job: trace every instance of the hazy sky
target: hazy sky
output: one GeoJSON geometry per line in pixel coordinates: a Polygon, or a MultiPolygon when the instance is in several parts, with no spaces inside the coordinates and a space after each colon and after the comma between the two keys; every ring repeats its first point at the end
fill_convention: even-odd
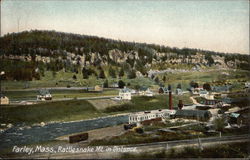
{"type": "Polygon", "coordinates": [[[1,0],[1,35],[13,32],[18,32],[18,26],[20,31],[35,29],[48,30],[52,30],[75,33],[90,35],[95,35],[103,37],[128,41],[142,42],[160,44],[180,48],[184,47],[197,48],[225,52],[233,52],[249,54],[249,4],[248,0],[224,1],[215,0],[205,1],[200,0],[190,1],[142,1],[117,1],[113,0],[105,1],[90,1],[84,0],[78,1],[60,0],[62,1],[42,0],[37,1],[27,0],[1,0]]]}

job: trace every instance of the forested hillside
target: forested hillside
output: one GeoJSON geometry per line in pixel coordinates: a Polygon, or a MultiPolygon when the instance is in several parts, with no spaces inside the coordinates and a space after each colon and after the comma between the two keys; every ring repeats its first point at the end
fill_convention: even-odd
{"type": "Polygon", "coordinates": [[[91,36],[66,33],[51,31],[44,31],[32,30],[34,31],[8,34],[0,38],[0,56],[1,60],[0,67],[7,73],[5,78],[8,80],[26,80],[39,79],[43,76],[45,71],[52,71],[55,75],[57,71],[61,70],[68,72],[82,73],[82,78],[87,79],[91,75],[103,79],[108,76],[113,78],[125,76],[131,79],[137,76],[147,76],[147,72],[151,69],[157,70],[161,70],[169,68],[188,69],[198,66],[210,67],[214,66],[226,68],[250,69],[250,56],[248,55],[219,53],[217,52],[186,48],[181,49],[153,44],[138,43],[121,41],[91,36]]]}

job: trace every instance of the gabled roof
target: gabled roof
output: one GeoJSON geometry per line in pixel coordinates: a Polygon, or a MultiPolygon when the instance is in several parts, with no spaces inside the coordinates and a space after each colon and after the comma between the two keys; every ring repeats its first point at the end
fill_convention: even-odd
{"type": "Polygon", "coordinates": [[[120,90],[120,92],[125,93],[131,93],[131,89],[127,88],[124,88],[120,90]]]}
{"type": "Polygon", "coordinates": [[[41,95],[45,95],[50,94],[49,90],[45,89],[41,89],[40,91],[39,89],[39,94],[41,95]]]}
{"type": "Polygon", "coordinates": [[[237,113],[232,113],[231,112],[230,117],[237,118],[241,115],[237,113]]]}
{"type": "Polygon", "coordinates": [[[206,90],[202,90],[198,93],[201,94],[208,94],[208,92],[206,90]]]}
{"type": "Polygon", "coordinates": [[[168,92],[168,90],[169,92],[168,87],[161,87],[158,89],[163,89],[164,92],[168,92]]]}

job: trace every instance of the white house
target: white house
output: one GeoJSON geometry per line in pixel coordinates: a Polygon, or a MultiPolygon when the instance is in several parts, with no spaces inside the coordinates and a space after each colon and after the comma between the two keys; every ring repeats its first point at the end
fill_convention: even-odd
{"type": "Polygon", "coordinates": [[[124,88],[120,90],[119,95],[119,97],[123,100],[131,100],[131,93],[130,89],[129,89],[125,87],[124,88]]]}
{"type": "Polygon", "coordinates": [[[37,96],[37,100],[52,100],[52,96],[49,91],[45,89],[41,89],[40,91],[39,89],[39,94],[37,96]]]}
{"type": "Polygon", "coordinates": [[[201,97],[205,97],[204,98],[208,95],[208,91],[204,90],[200,90],[199,92],[199,96],[201,97]]]}
{"type": "Polygon", "coordinates": [[[176,112],[176,110],[172,110],[164,109],[162,110],[154,110],[141,112],[131,113],[129,116],[129,124],[134,123],[138,123],[143,121],[152,119],[160,117],[166,119],[164,118],[169,118],[170,116],[175,114],[176,112]]]}
{"type": "Polygon", "coordinates": [[[182,89],[178,88],[176,90],[176,94],[178,95],[182,95],[183,93],[182,89]]]}

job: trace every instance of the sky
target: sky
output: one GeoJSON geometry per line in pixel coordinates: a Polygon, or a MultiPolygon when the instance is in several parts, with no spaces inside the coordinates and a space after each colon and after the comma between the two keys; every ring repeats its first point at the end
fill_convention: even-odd
{"type": "Polygon", "coordinates": [[[96,0],[92,1],[88,0],[17,0],[1,0],[1,36],[8,33],[25,31],[26,30],[51,30],[88,35],[92,35],[119,40],[135,42],[151,43],[173,47],[184,48],[182,47],[196,48],[221,52],[249,54],[249,0],[209,0],[205,1],[201,0],[196,0],[192,1],[188,0],[177,1],[169,0],[142,1],[138,0],[134,1],[130,0],[96,0]]]}

